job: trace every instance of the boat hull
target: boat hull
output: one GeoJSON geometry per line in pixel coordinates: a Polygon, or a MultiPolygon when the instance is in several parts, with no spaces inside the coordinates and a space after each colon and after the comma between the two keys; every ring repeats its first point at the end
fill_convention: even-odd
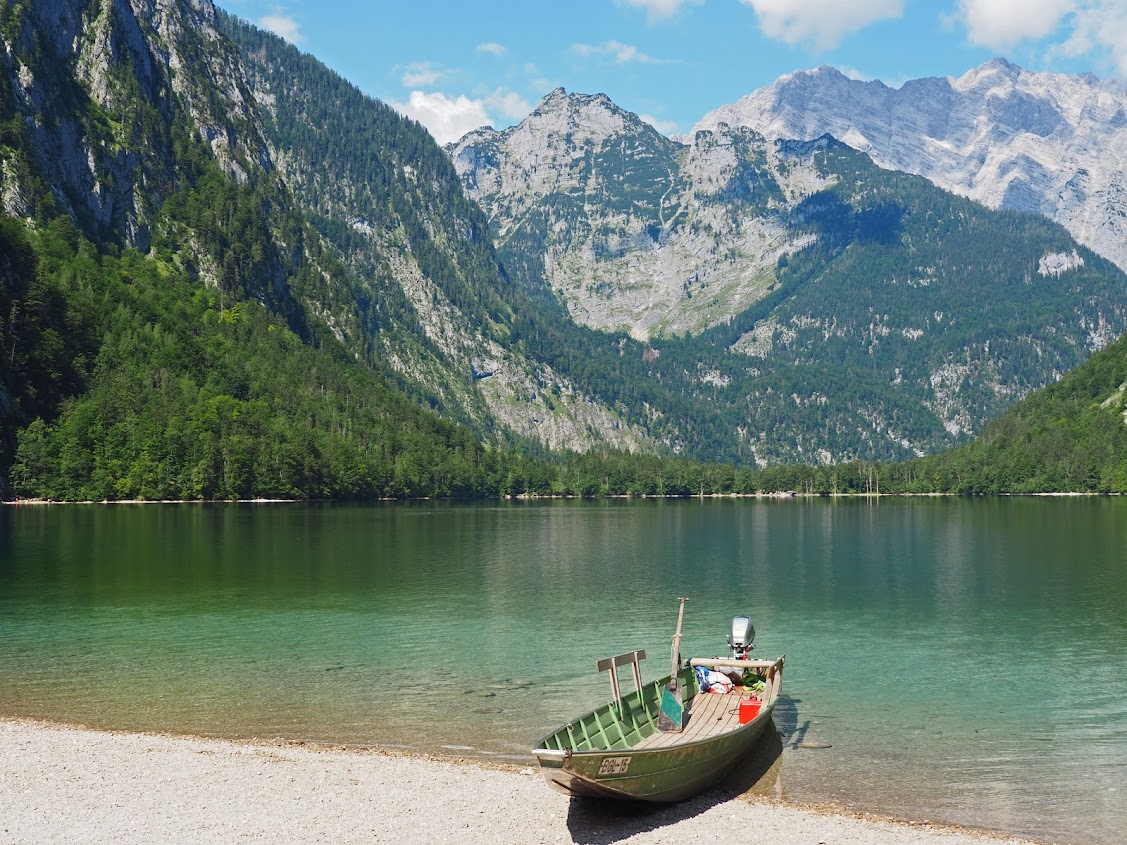
{"type": "Polygon", "coordinates": [[[732,732],[690,743],[663,748],[575,752],[565,759],[540,759],[542,773],[551,787],[572,796],[626,799],[660,803],[678,802],[702,792],[722,780],[759,739],[771,721],[773,703],[763,708],[753,721],[732,732]]]}

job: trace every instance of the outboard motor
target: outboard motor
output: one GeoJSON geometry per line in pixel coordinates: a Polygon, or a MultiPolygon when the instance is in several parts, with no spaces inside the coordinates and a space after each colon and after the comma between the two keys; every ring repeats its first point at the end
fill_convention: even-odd
{"type": "Polygon", "coordinates": [[[728,637],[728,643],[731,648],[731,658],[745,660],[749,658],[749,652],[754,649],[754,640],[755,632],[751,618],[747,616],[735,616],[732,621],[730,633],[728,637]]]}

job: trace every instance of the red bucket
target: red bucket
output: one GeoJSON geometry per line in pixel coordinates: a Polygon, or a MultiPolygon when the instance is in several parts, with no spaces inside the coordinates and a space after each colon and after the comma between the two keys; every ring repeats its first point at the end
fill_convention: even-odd
{"type": "Polygon", "coordinates": [[[739,724],[746,724],[752,721],[759,713],[762,704],[761,700],[749,699],[740,700],[739,707],[739,724]]]}

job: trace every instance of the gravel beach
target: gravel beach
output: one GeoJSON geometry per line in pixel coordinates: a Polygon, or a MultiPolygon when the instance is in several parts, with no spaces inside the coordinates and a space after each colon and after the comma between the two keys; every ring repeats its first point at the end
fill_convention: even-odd
{"type": "Polygon", "coordinates": [[[725,799],[714,794],[670,807],[641,807],[574,801],[550,790],[533,768],[490,768],[479,764],[390,755],[382,752],[301,747],[286,743],[237,742],[159,735],[105,732],[19,720],[0,721],[0,843],[242,843],[552,843],[713,843],[726,840],[818,845],[843,843],[961,845],[1018,841],[961,830],[874,820],[798,807],[764,799],[725,799]]]}

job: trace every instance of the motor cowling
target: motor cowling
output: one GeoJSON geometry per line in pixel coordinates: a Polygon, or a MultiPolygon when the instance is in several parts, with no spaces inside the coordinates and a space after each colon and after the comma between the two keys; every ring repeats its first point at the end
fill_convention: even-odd
{"type": "Polygon", "coordinates": [[[749,652],[754,649],[755,630],[751,618],[747,616],[740,615],[733,618],[728,639],[728,643],[732,651],[731,656],[736,659],[747,659],[749,652]]]}

